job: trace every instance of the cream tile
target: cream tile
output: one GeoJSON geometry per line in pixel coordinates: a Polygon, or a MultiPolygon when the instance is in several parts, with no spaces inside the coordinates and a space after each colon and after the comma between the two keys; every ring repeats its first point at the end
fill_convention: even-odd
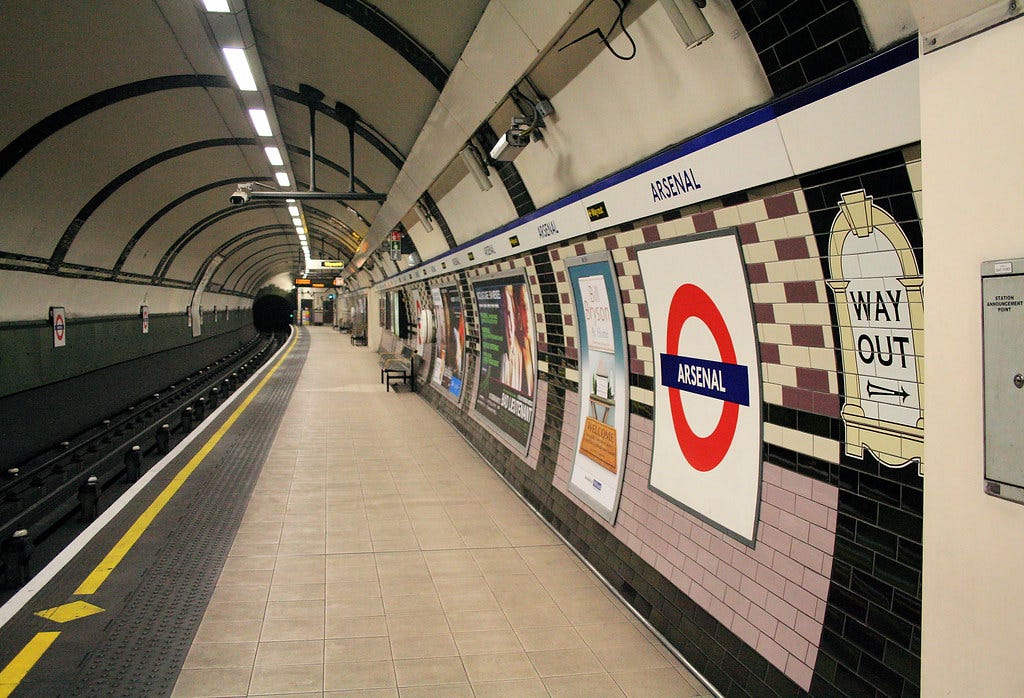
{"type": "Polygon", "coordinates": [[[583,648],[531,652],[528,654],[538,674],[542,677],[597,673],[603,671],[602,665],[591,650],[583,648]]]}
{"type": "Polygon", "coordinates": [[[385,636],[389,633],[383,614],[378,616],[372,616],[349,618],[328,618],[325,623],[325,637],[330,638],[367,637],[385,636]]]}
{"type": "Polygon", "coordinates": [[[517,629],[516,633],[524,649],[528,652],[563,649],[575,649],[587,647],[583,639],[572,626],[557,626],[555,627],[530,627],[517,629]]]}
{"type": "Polygon", "coordinates": [[[397,681],[399,687],[410,686],[465,683],[469,683],[460,657],[432,657],[423,659],[409,659],[395,660],[394,665],[397,681]]]}
{"type": "Polygon", "coordinates": [[[542,680],[552,698],[609,698],[620,697],[624,695],[609,674],[597,674],[549,677],[542,680]]]}
{"type": "Polygon", "coordinates": [[[251,695],[321,691],[323,687],[324,674],[321,665],[277,666],[258,666],[253,669],[249,690],[251,695]]]}
{"type": "Polygon", "coordinates": [[[644,669],[667,668],[671,665],[653,644],[647,642],[641,643],[634,643],[619,645],[607,645],[593,648],[594,653],[609,673],[644,669]]]}
{"type": "Polygon", "coordinates": [[[324,640],[295,640],[293,641],[275,641],[259,643],[255,658],[255,666],[263,666],[305,665],[314,664],[321,667],[324,661],[324,640]]]}
{"type": "Polygon", "coordinates": [[[325,691],[350,691],[366,689],[384,688],[396,686],[395,673],[393,663],[389,661],[371,661],[363,662],[329,663],[324,665],[324,676],[323,687],[325,691]]]}
{"type": "Polygon", "coordinates": [[[547,698],[549,694],[540,678],[531,679],[519,679],[508,681],[484,682],[473,683],[472,687],[476,698],[547,698]]]}
{"type": "Polygon", "coordinates": [[[256,654],[257,643],[252,642],[244,643],[197,643],[193,644],[184,664],[185,669],[224,668],[228,667],[251,668],[256,654]]]}
{"type": "Polygon", "coordinates": [[[667,698],[690,698],[707,694],[692,685],[673,668],[659,668],[640,671],[630,671],[613,673],[612,677],[623,692],[630,698],[645,698],[651,696],[657,696],[667,698]]]}
{"type": "Polygon", "coordinates": [[[450,633],[431,635],[398,635],[390,638],[391,651],[394,659],[418,659],[435,657],[458,656],[459,651],[451,634],[450,633]]]}
{"type": "Polygon", "coordinates": [[[455,642],[461,655],[506,653],[523,651],[523,647],[515,632],[510,628],[467,631],[454,633],[455,642]]]}
{"type": "Polygon", "coordinates": [[[487,654],[466,656],[462,658],[467,673],[471,682],[475,683],[511,679],[536,677],[537,673],[525,652],[515,652],[513,653],[487,654]]]}
{"type": "Polygon", "coordinates": [[[172,693],[172,698],[200,698],[247,695],[252,668],[218,668],[182,669],[172,693]]]}
{"type": "Polygon", "coordinates": [[[457,683],[455,684],[413,686],[405,686],[400,688],[400,694],[401,698],[473,698],[474,692],[469,683],[457,683]]]}
{"type": "Polygon", "coordinates": [[[372,637],[340,638],[327,639],[325,643],[323,659],[326,664],[359,661],[380,661],[393,659],[391,649],[387,636],[376,636],[372,637]]]}

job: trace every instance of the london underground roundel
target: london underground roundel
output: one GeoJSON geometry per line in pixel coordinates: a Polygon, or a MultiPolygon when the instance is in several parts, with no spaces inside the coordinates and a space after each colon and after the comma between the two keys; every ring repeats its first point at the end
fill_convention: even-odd
{"type": "Polygon", "coordinates": [[[754,541],[761,472],[761,394],[754,321],[747,281],[737,237],[733,231],[684,238],[637,249],[650,318],[655,363],[654,436],[650,485],[655,491],[745,542],[754,541]]]}

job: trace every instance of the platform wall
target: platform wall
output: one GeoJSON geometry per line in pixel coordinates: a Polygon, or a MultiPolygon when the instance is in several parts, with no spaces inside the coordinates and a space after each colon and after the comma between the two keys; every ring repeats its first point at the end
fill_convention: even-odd
{"type": "MultiPolygon", "coordinates": [[[[579,238],[561,244],[404,287],[409,303],[431,308],[431,288],[457,287],[466,323],[464,382],[461,401],[452,400],[425,372],[424,394],[627,599],[725,694],[862,694],[909,695],[919,692],[920,650],[923,413],[920,409],[923,356],[921,300],[900,308],[916,349],[912,356],[891,351],[909,345],[898,331],[845,319],[858,309],[838,300],[834,241],[850,235],[844,196],[863,192],[877,228],[906,243],[898,255],[905,268],[892,271],[872,299],[874,319],[885,325],[885,298],[923,283],[920,148],[911,145],[579,238]],[[658,241],[675,240],[723,229],[737,230],[755,318],[761,377],[763,447],[756,538],[751,546],[650,487],[654,425],[663,406],[655,404],[654,362],[658,360],[637,249],[658,241]],[[568,487],[576,446],[580,390],[579,338],[565,259],[608,250],[614,261],[628,345],[630,419],[621,499],[614,525],[598,515],[568,487]],[[482,335],[471,283],[521,269],[527,275],[535,313],[538,377],[534,430],[525,451],[473,411],[482,335]],[[875,336],[874,362],[905,363],[915,381],[909,396],[876,397],[886,380],[869,376],[868,347],[875,336]],[[883,404],[916,405],[918,422],[903,412],[887,421],[883,404]],[[873,408],[882,419],[863,421],[873,408]]],[[[664,254],[685,254],[686,245],[666,248],[664,254]]]]}

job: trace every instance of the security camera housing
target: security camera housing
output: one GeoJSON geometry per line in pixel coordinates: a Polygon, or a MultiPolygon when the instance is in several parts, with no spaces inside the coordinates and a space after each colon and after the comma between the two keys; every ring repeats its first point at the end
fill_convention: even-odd
{"type": "Polygon", "coordinates": [[[519,155],[529,142],[529,137],[526,138],[526,143],[522,143],[520,139],[516,139],[519,144],[516,144],[510,141],[508,136],[511,131],[502,135],[498,141],[489,153],[491,158],[496,161],[512,161],[519,155]]]}
{"type": "Polygon", "coordinates": [[[231,204],[236,205],[241,205],[247,203],[250,197],[250,191],[240,187],[229,198],[231,204]]]}

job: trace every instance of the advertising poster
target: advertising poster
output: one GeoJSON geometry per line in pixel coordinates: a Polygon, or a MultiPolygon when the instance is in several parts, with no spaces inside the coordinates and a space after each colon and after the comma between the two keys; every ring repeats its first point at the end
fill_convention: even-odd
{"type": "Polygon", "coordinates": [[[760,490],[762,441],[761,386],[754,319],[744,265],[735,229],[702,235],[696,235],[638,248],[638,259],[648,304],[655,357],[655,401],[654,438],[650,488],[710,522],[718,528],[752,546],[755,537],[760,490]]]}
{"type": "Polygon", "coordinates": [[[533,422],[536,390],[536,338],[532,302],[526,277],[522,272],[511,275],[492,277],[473,283],[473,294],[476,301],[480,328],[480,356],[475,411],[526,451],[528,447],[533,422]]]}
{"type": "Polygon", "coordinates": [[[570,478],[570,489],[610,524],[614,524],[623,477],[629,412],[629,393],[624,324],[615,273],[610,254],[606,252],[569,259],[566,264],[574,301],[580,348],[580,404],[577,442],[570,478]]]}
{"type": "Polygon", "coordinates": [[[456,402],[461,401],[464,373],[465,341],[465,323],[461,299],[458,288],[454,286],[431,288],[436,324],[436,341],[434,349],[433,371],[431,381],[448,397],[456,402]]]}

